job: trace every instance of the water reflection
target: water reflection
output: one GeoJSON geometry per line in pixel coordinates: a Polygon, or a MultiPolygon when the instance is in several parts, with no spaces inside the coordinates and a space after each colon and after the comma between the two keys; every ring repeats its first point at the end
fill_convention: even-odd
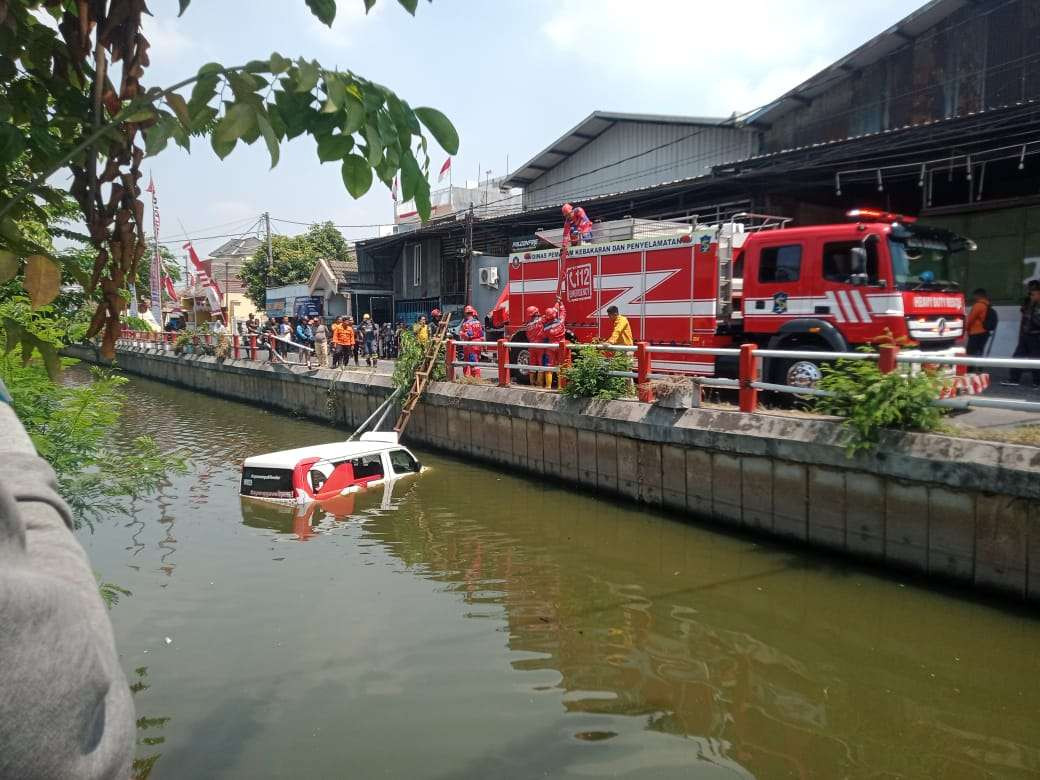
{"type": "MultiPolygon", "coordinates": [[[[427,481],[399,507],[409,522],[378,515],[364,528],[416,574],[450,584],[482,618],[492,604],[503,608],[516,670],[558,672],[565,712],[642,718],[646,729],[695,740],[704,760],[764,777],[828,777],[865,773],[875,776],[1027,776],[1040,771],[1040,737],[1037,701],[1020,696],[1023,683],[1035,690],[1036,655],[1011,629],[985,638],[965,615],[973,610],[948,604],[941,615],[922,615],[913,602],[944,600],[837,570],[819,570],[818,562],[665,523],[637,513],[512,480],[495,484],[496,501],[483,512],[457,513],[458,501],[445,495],[445,481],[427,481]],[[988,656],[995,643],[1002,651],[1004,668],[994,670],[988,656]]],[[[458,496],[488,491],[463,466],[448,466],[458,496]]],[[[618,732],[607,729],[574,733],[582,741],[610,741],[618,732]]]]}

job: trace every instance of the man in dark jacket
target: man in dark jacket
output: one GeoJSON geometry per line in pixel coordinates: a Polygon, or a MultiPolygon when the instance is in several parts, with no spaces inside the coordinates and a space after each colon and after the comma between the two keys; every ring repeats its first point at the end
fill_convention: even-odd
{"type": "MultiPolygon", "coordinates": [[[[1020,324],[1019,341],[1013,356],[1015,358],[1040,359],[1040,282],[1032,281],[1028,287],[1028,297],[1021,308],[1022,316],[1020,324]]],[[[1025,369],[1013,368],[1009,371],[1009,380],[1001,383],[1006,386],[1018,386],[1025,369]]],[[[1040,388],[1040,371],[1032,368],[1033,384],[1034,389],[1040,388]]]]}

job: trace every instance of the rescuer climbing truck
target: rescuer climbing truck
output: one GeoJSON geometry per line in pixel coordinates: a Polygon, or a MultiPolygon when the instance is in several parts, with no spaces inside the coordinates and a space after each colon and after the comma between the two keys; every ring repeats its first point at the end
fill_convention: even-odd
{"type": "MultiPolygon", "coordinates": [[[[538,232],[538,236],[554,248],[513,253],[510,257],[508,291],[490,318],[507,321],[509,311],[521,313],[531,306],[544,310],[560,294],[567,308],[567,329],[577,342],[597,342],[611,335],[607,309],[614,305],[629,319],[635,340],[655,345],[724,348],[751,342],[770,349],[831,352],[844,352],[889,336],[931,352],[953,347],[963,334],[965,310],[963,293],[949,279],[949,259],[954,253],[975,249],[973,242],[948,231],[924,226],[910,217],[861,208],[848,212],[848,223],[791,227],[788,219],[743,213],[719,225],[631,219],[594,224],[593,242],[565,249],[561,268],[562,230],[538,232]]],[[[652,370],[713,376],[733,373],[725,359],[707,355],[654,355],[652,370]]],[[[763,367],[768,382],[810,388],[821,376],[819,360],[772,359],[763,367]]],[[[528,342],[520,315],[514,324],[505,324],[505,334],[512,342],[528,342]]],[[[526,350],[517,349],[511,361],[522,366],[530,361],[526,350]]]]}

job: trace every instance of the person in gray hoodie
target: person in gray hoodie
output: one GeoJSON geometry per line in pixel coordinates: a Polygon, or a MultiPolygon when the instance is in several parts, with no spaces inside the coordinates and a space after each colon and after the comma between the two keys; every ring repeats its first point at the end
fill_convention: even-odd
{"type": "Polygon", "coordinates": [[[129,778],[135,738],[135,715],[129,687],[118,661],[112,626],[87,556],[72,532],[72,520],[68,506],[56,490],[56,478],[50,466],[36,454],[32,442],[10,407],[6,391],[0,382],[0,626],[0,778],[78,778],[129,778]]]}

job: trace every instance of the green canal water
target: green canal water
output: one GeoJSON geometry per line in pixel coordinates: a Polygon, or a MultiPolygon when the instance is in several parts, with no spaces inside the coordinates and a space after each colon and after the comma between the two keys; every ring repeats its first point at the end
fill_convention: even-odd
{"type": "Polygon", "coordinates": [[[342,515],[293,516],[291,511],[243,505],[237,495],[239,463],[248,455],[344,437],[336,429],[134,378],[122,437],[150,433],[165,447],[183,446],[193,453],[191,473],[174,479],[157,497],[135,503],[132,518],[113,518],[80,535],[98,573],[134,592],[111,611],[124,668],[137,689],[139,757],[152,765],[151,777],[638,778],[938,778],[1027,777],[1040,773],[1040,619],[924,589],[821,557],[723,534],[607,497],[600,498],[437,454],[417,451],[430,472],[338,508],[342,515]]]}

